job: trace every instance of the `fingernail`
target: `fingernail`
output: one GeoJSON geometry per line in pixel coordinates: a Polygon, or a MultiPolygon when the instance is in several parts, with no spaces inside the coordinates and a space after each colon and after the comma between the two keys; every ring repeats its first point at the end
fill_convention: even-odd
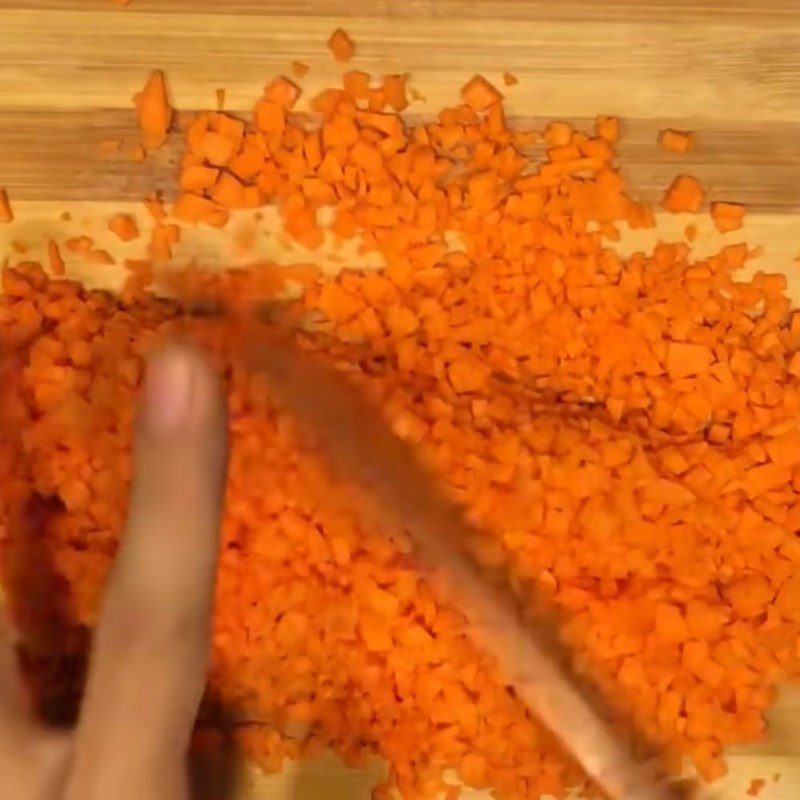
{"type": "Polygon", "coordinates": [[[174,432],[179,429],[187,419],[191,405],[194,383],[194,372],[191,357],[179,347],[169,346],[150,359],[146,369],[143,399],[143,419],[148,430],[155,434],[165,434],[174,432]]]}

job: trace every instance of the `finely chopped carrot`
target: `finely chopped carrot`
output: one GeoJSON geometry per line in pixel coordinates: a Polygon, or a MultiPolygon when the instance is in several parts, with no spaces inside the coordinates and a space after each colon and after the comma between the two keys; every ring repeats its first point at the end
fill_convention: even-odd
{"type": "Polygon", "coordinates": [[[309,71],[310,68],[308,64],[296,60],[292,61],[290,66],[292,73],[295,77],[299,79],[305,77],[309,71]]]}
{"type": "Polygon", "coordinates": [[[5,189],[0,188],[0,224],[9,223],[13,220],[13,214],[7,192],[5,189]]]}
{"type": "Polygon", "coordinates": [[[124,214],[116,214],[109,219],[108,226],[109,230],[113,233],[120,239],[125,242],[133,241],[139,237],[139,229],[134,219],[130,215],[124,214]]]}
{"type": "Polygon", "coordinates": [[[684,153],[688,152],[694,148],[695,138],[695,134],[690,131],[680,131],[672,129],[667,129],[660,132],[658,141],[662,148],[670,152],[679,153],[684,153]]]}
{"type": "Polygon", "coordinates": [[[81,236],[73,237],[65,241],[65,245],[70,252],[75,253],[85,253],[92,249],[94,243],[92,238],[88,236],[83,235],[81,236]]]}
{"type": "Polygon", "coordinates": [[[65,264],[58,245],[53,239],[48,240],[48,256],[49,266],[51,274],[57,277],[62,277],[65,273],[65,264]]]}
{"type": "Polygon", "coordinates": [[[500,102],[503,98],[502,94],[482,76],[476,75],[462,88],[461,93],[462,98],[467,105],[476,112],[484,111],[490,106],[500,102]]]}
{"type": "Polygon", "coordinates": [[[147,152],[160,148],[166,140],[172,117],[172,110],[169,103],[168,94],[165,78],[162,72],[158,70],[153,70],[150,75],[142,91],[136,94],[133,99],[136,110],[138,123],[142,136],[142,145],[147,152]]]}
{"type": "Polygon", "coordinates": [[[704,199],[704,191],[702,186],[696,178],[686,175],[679,175],[668,188],[662,201],[662,206],[668,211],[673,213],[688,212],[695,213],[699,211],[704,199]]]}
{"type": "Polygon", "coordinates": [[[743,225],[745,211],[745,207],[741,204],[722,202],[715,202],[711,204],[710,213],[716,229],[721,233],[725,233],[741,229],[743,225]]]}
{"type": "Polygon", "coordinates": [[[340,62],[345,62],[350,60],[353,56],[355,52],[355,46],[352,40],[346,32],[341,28],[337,28],[328,40],[328,47],[336,60],[340,62]]]}
{"type": "MultiPolygon", "coordinates": [[[[557,612],[576,667],[676,771],[688,756],[707,780],[724,773],[723,746],[759,740],[777,681],[800,678],[800,552],[794,535],[800,524],[800,314],[790,310],[782,275],[734,276],[753,252],[743,243],[700,259],[682,242],[623,258],[603,244],[616,223],[654,225],[652,208],[629,197],[613,159],[618,120],[600,117],[592,133],[558,121],[546,127],[544,161],[527,157],[503,113],[500,92],[482,77],[465,85],[462,103],[414,126],[393,112],[382,83],[365,96],[334,88],[313,99],[317,125],[293,114],[285,96],[259,99],[251,123],[218,113],[201,114],[188,128],[180,195],[170,214],[178,222],[224,226],[233,207],[275,203],[290,236],[311,247],[323,236],[321,208],[334,216],[329,233],[381,258],[386,268],[322,278],[315,269],[261,266],[245,273],[187,274],[181,290],[231,298],[272,298],[292,282],[304,292],[286,311],[288,320],[314,319],[319,331],[297,335],[303,347],[339,367],[380,405],[397,434],[411,443],[485,534],[478,555],[486,565],[507,561],[557,612]]],[[[212,697],[269,726],[246,725],[234,732],[237,743],[265,770],[328,745],[353,764],[378,753],[391,765],[376,797],[457,797],[443,775],[452,767],[463,782],[512,798],[561,797],[584,780],[578,768],[510,692],[492,663],[473,646],[463,620],[415,568],[402,530],[387,538],[268,396],[244,374],[220,325],[182,318],[179,305],[146,292],[155,270],[149,260],[126,262],[129,279],[119,299],[48,277],[33,263],[4,270],[0,312],[0,350],[6,389],[0,417],[12,457],[0,459],[0,521],[9,542],[18,537],[22,510],[48,497],[44,542],[57,577],[53,594],[74,626],[91,625],[125,514],[134,398],[147,348],[164,335],[191,333],[214,350],[223,369],[234,425],[213,634],[212,697]]],[[[680,175],[664,199],[670,211],[698,211],[705,195],[698,181],[680,175]]],[[[34,635],[38,617],[11,583],[12,609],[34,635]]],[[[79,255],[97,251],[90,237],[75,237],[66,247],[79,255]]],[[[165,230],[172,225],[160,200],[147,205],[165,230]]]]}

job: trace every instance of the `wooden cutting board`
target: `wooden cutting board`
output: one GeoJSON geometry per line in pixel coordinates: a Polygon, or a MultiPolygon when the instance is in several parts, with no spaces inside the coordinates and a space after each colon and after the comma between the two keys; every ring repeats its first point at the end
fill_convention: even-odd
{"type": "MultiPolygon", "coordinates": [[[[792,293],[800,302],[800,270],[792,263],[800,248],[800,0],[357,0],[135,0],[125,9],[111,0],[0,0],[0,186],[9,190],[17,220],[0,229],[0,259],[15,245],[39,258],[48,237],[60,239],[89,230],[116,256],[136,255],[141,245],[121,245],[103,232],[102,219],[119,210],[142,214],[137,201],[156,188],[173,197],[180,142],[175,141],[142,165],[129,158],[136,136],[130,99],[153,67],[166,71],[176,107],[187,111],[214,106],[216,89],[225,88],[227,110],[247,112],[268,78],[287,69],[293,59],[311,65],[304,86],[309,95],[336,80],[339,71],[324,45],[332,29],[342,24],[357,42],[356,67],[371,72],[409,72],[424,98],[408,111],[418,117],[456,100],[459,87],[476,71],[496,81],[508,69],[520,82],[506,91],[508,113],[521,122],[558,117],[588,124],[597,113],[618,114],[625,120],[620,155],[631,183],[644,198],[656,200],[676,172],[689,171],[702,179],[712,197],[748,203],[747,240],[765,246],[757,267],[787,272],[792,293]],[[665,126],[693,129],[699,134],[697,150],[682,158],[661,152],[655,145],[657,132],[665,126]],[[119,152],[104,152],[98,144],[115,138],[124,141],[119,152]]],[[[800,797],[800,696],[787,690],[774,714],[769,742],[730,755],[731,775],[709,794],[722,800],[744,797],[750,777],[768,780],[761,797],[785,800],[800,797]]],[[[330,759],[289,769],[285,775],[256,780],[240,790],[239,797],[308,800],[368,797],[374,775],[348,771],[330,759]]],[[[241,263],[245,257],[234,236],[202,231],[186,236],[175,257],[180,263],[195,258],[214,267],[241,263]]],[[[266,257],[290,262],[309,258],[285,242],[273,224],[255,228],[246,215],[232,224],[266,257]]],[[[119,270],[69,262],[70,274],[111,289],[119,284],[119,270]]],[[[697,246],[706,250],[720,243],[705,223],[697,246]]],[[[686,220],[661,220],[660,237],[680,230],[686,220]]],[[[653,233],[625,239],[623,250],[653,242],[653,233]]]]}

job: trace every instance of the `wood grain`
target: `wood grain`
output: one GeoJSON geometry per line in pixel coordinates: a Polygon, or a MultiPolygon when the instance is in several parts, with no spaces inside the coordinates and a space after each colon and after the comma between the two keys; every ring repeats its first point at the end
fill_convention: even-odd
{"type": "MultiPolygon", "coordinates": [[[[467,3],[462,0],[355,0],[345,3],[338,0],[210,0],[135,0],[123,13],[146,13],[201,12],[208,15],[259,15],[264,17],[289,15],[297,17],[334,16],[344,19],[371,17],[395,19],[417,18],[428,19],[488,19],[506,21],[551,19],[587,23],[597,21],[615,22],[629,20],[632,15],[649,22],[678,19],[687,24],[720,20],[745,21],[751,25],[770,26],[788,21],[797,21],[800,9],[794,0],[773,0],[766,5],[758,0],[605,0],[571,0],[565,3],[554,3],[547,0],[477,0],[467,3]]],[[[104,0],[5,0],[3,7],[18,9],[95,11],[104,0]]],[[[112,6],[107,10],[121,12],[121,8],[112,6]]]]}
{"type": "MultiPolygon", "coordinates": [[[[112,201],[137,200],[156,188],[170,198],[176,194],[176,173],[182,149],[181,137],[176,136],[144,164],[133,163],[129,155],[138,138],[132,109],[67,110],[63,111],[0,109],[0,154],[15,154],[2,162],[3,183],[17,200],[46,200],[56,197],[71,201],[87,199],[112,201]],[[110,139],[124,142],[118,153],[103,153],[99,145],[110,139]]],[[[667,153],[657,146],[658,131],[675,124],[675,120],[664,117],[651,120],[625,120],[618,157],[634,193],[651,202],[657,202],[677,171],[687,171],[699,177],[717,199],[745,202],[753,211],[778,211],[800,208],[800,122],[777,123],[755,132],[744,119],[702,126],[696,150],[682,157],[667,153]]],[[[541,116],[516,116],[509,123],[523,129],[541,129],[549,119],[541,116]]],[[[564,118],[580,129],[592,130],[595,119],[569,115],[564,118]]],[[[408,115],[412,123],[424,117],[418,112],[408,115]]],[[[229,109],[247,115],[249,108],[229,109]]]]}
{"type": "MultiPolygon", "coordinates": [[[[324,44],[333,27],[344,24],[358,44],[354,67],[373,72],[412,72],[412,83],[426,98],[409,109],[419,119],[456,100],[460,86],[476,71],[496,81],[506,69],[518,76],[519,85],[506,90],[509,115],[520,126],[535,126],[556,116],[587,127],[598,113],[618,113],[624,120],[620,158],[634,191],[654,201],[677,171],[689,171],[702,178],[713,198],[739,200],[751,205],[746,236],[765,250],[753,268],[786,269],[791,293],[800,302],[800,273],[791,264],[800,249],[800,2],[796,0],[319,0],[135,0],[124,10],[110,0],[0,0],[0,185],[9,190],[18,222],[0,229],[0,254],[16,241],[33,257],[40,256],[47,238],[71,235],[88,226],[101,244],[120,258],[133,254],[103,231],[106,216],[122,210],[137,214],[146,226],[138,199],[157,188],[172,197],[180,145],[178,137],[144,165],[132,163],[128,154],[136,139],[130,99],[152,67],[167,71],[175,104],[185,113],[212,105],[216,88],[226,88],[228,108],[246,114],[266,81],[296,59],[311,65],[304,86],[307,96],[336,80],[342,68],[332,62],[324,44]],[[669,126],[697,130],[699,147],[685,158],[663,153],[654,144],[659,129],[669,126]],[[125,141],[121,152],[104,156],[97,144],[111,138],[125,141]],[[72,223],[61,220],[62,211],[71,211],[72,223]]],[[[772,716],[769,740],[730,756],[731,776],[711,789],[708,796],[722,800],[742,799],[750,777],[769,781],[762,798],[788,800],[800,797],[800,693],[787,691],[772,716]]],[[[238,796],[268,800],[326,800],[330,798],[367,798],[375,776],[347,770],[330,759],[290,768],[285,775],[245,781],[238,796]]],[[[200,229],[187,232],[176,256],[179,263],[197,260],[216,267],[240,263],[233,236],[200,229]]],[[[305,260],[312,255],[292,249],[278,232],[274,213],[257,225],[255,253],[276,260],[305,260]]],[[[662,215],[658,231],[625,236],[623,251],[650,246],[656,237],[678,237],[687,220],[662,215]]],[[[74,260],[69,272],[94,284],[115,287],[120,270],[91,268],[74,260]]],[[[342,261],[368,267],[331,245],[322,254],[331,268],[342,261]]],[[[697,247],[708,251],[720,243],[705,219],[697,247]]],[[[233,230],[252,230],[253,219],[237,215],[233,230]]]]}
{"type": "MultiPolygon", "coordinates": [[[[729,20],[724,13],[693,26],[676,15],[655,20],[631,12],[625,19],[585,21],[528,18],[516,20],[463,18],[366,16],[349,18],[346,23],[359,44],[359,66],[373,71],[412,71],[432,110],[454,100],[466,77],[477,70],[493,77],[510,68],[522,79],[509,98],[509,110],[550,116],[617,113],[631,119],[658,119],[668,115],[686,121],[742,119],[743,109],[754,127],[800,119],[797,23],[779,18],[774,25],[753,24],[746,14],[729,20]]],[[[226,86],[233,109],[248,107],[267,76],[285,69],[290,59],[308,60],[310,89],[319,88],[334,72],[324,44],[332,28],[343,21],[341,16],[198,14],[199,0],[181,12],[49,11],[0,7],[0,74],[5,108],[128,108],[130,95],[141,85],[143,73],[157,64],[169,72],[177,105],[184,108],[201,107],[211,100],[215,87],[226,86]]]]}

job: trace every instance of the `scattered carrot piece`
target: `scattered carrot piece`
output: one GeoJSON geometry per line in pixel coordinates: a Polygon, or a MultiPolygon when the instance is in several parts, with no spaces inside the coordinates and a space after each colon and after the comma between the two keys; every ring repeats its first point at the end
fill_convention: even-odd
{"type": "Polygon", "coordinates": [[[406,90],[408,75],[386,75],[383,82],[383,98],[386,104],[396,111],[400,112],[406,109],[408,105],[406,90]]]}
{"type": "Polygon", "coordinates": [[[7,192],[4,189],[0,188],[0,224],[10,223],[14,218],[7,192]]]}
{"type": "Polygon", "coordinates": [[[108,223],[108,229],[124,242],[129,242],[139,237],[139,230],[135,221],[130,215],[124,214],[117,214],[112,216],[108,223]]]}
{"type": "Polygon", "coordinates": [[[180,229],[177,225],[156,223],[152,231],[149,252],[151,258],[155,261],[169,261],[172,257],[172,246],[176,244],[180,241],[180,229]]]}
{"type": "Polygon", "coordinates": [[[69,251],[75,253],[87,253],[92,249],[94,244],[93,239],[85,235],[68,239],[65,244],[69,251]]]}
{"type": "Polygon", "coordinates": [[[142,136],[142,146],[148,151],[160,148],[166,141],[173,114],[169,101],[167,88],[164,74],[158,70],[154,70],[150,74],[143,90],[135,95],[133,99],[136,110],[138,123],[142,136]]]}
{"type": "Polygon", "coordinates": [[[116,263],[116,261],[106,249],[90,249],[84,254],[85,260],[89,263],[103,265],[112,265],[116,263]]]}
{"type": "Polygon", "coordinates": [[[167,216],[163,201],[159,193],[155,193],[144,199],[143,203],[149,215],[157,222],[163,221],[167,216]]]}
{"type": "Polygon", "coordinates": [[[747,795],[751,797],[758,797],[766,786],[766,780],[759,778],[755,778],[750,781],[747,791],[747,795]]]}
{"type": "Polygon", "coordinates": [[[518,78],[513,74],[509,72],[504,72],[502,77],[505,85],[510,87],[518,84],[519,82],[518,78]]]}
{"type": "Polygon", "coordinates": [[[355,52],[355,46],[353,42],[346,32],[341,28],[337,28],[328,40],[328,46],[335,59],[340,62],[345,62],[350,60],[353,56],[355,52]]]}
{"type": "Polygon", "coordinates": [[[555,121],[548,124],[545,133],[545,138],[548,144],[552,147],[565,147],[571,144],[573,133],[573,129],[568,123],[561,121],[555,121]]]}
{"type": "Polygon", "coordinates": [[[265,89],[265,97],[268,101],[276,104],[285,109],[291,109],[295,104],[301,93],[300,88],[287,78],[283,76],[279,76],[272,81],[265,89]]]}
{"type": "Polygon", "coordinates": [[[743,221],[745,212],[745,207],[739,204],[724,202],[712,202],[710,212],[715,227],[720,233],[724,233],[741,229],[743,225],[743,221]]]}
{"type": "Polygon", "coordinates": [[[484,111],[493,105],[501,102],[504,96],[481,75],[475,75],[469,82],[462,87],[461,92],[461,96],[465,103],[476,112],[484,111]]]}
{"type": "Polygon", "coordinates": [[[702,186],[696,178],[686,175],[679,175],[668,188],[662,201],[662,207],[669,212],[676,213],[686,212],[695,213],[699,211],[704,199],[704,191],[702,186]]]}
{"type": "Polygon", "coordinates": [[[695,133],[687,131],[679,131],[671,129],[667,129],[660,132],[659,137],[659,143],[664,150],[676,153],[684,153],[688,152],[694,148],[695,140],[695,133]]]}
{"type": "Polygon", "coordinates": [[[599,116],[596,120],[596,131],[598,136],[607,142],[612,143],[616,142],[619,138],[620,128],[619,118],[614,116],[599,116]]]}
{"type": "Polygon", "coordinates": [[[216,104],[217,110],[221,111],[224,109],[226,98],[226,90],[223,88],[217,88],[215,91],[216,104]]]}
{"type": "Polygon", "coordinates": [[[370,75],[365,72],[357,70],[349,70],[343,74],[342,81],[344,90],[354,101],[365,100],[369,97],[370,85],[370,75]]]}
{"type": "Polygon", "coordinates": [[[294,60],[290,65],[292,73],[296,78],[300,79],[304,77],[309,71],[309,65],[303,62],[298,61],[294,60]]]}
{"type": "Polygon", "coordinates": [[[57,277],[62,277],[65,273],[65,263],[59,249],[58,245],[54,240],[50,239],[48,242],[48,257],[50,270],[53,275],[57,277]]]}

